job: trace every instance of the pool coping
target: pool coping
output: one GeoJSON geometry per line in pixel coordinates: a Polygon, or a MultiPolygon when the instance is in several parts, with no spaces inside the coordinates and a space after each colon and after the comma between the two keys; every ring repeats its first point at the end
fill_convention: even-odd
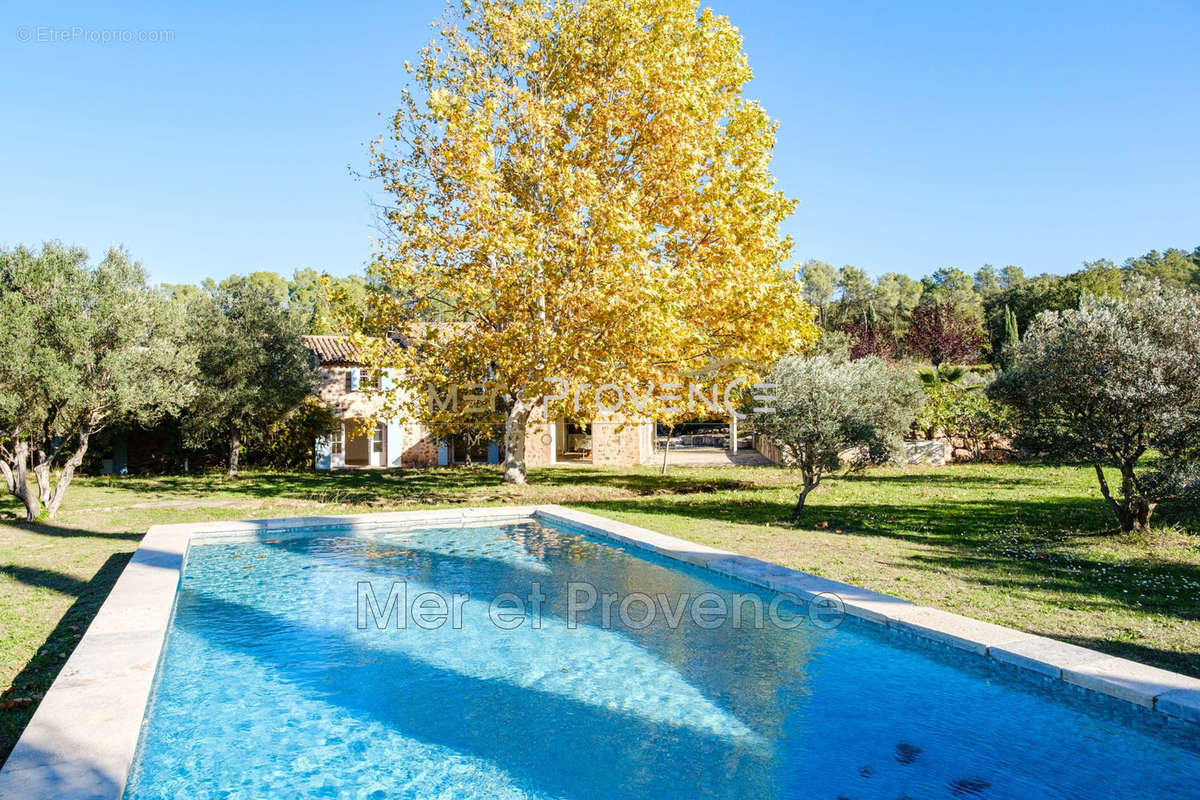
{"type": "Polygon", "coordinates": [[[71,800],[119,800],[135,754],[189,544],[231,541],[265,534],[283,537],[344,528],[359,532],[385,528],[485,524],[541,519],[556,522],[778,592],[789,592],[807,601],[818,595],[835,595],[848,615],[973,653],[1000,663],[1151,709],[1171,720],[1200,724],[1200,680],[1055,640],[925,606],[714,547],[705,546],[590,513],[553,505],[529,505],[157,525],[149,529],[78,645],[51,686],[0,771],[0,797],[71,800]]]}

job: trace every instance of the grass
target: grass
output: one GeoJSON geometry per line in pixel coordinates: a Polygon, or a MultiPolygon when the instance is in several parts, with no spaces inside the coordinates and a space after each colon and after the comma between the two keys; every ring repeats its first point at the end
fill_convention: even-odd
{"type": "Polygon", "coordinates": [[[675,468],[664,478],[653,468],[610,470],[583,467],[534,470],[526,487],[500,487],[496,470],[487,467],[331,474],[252,472],[233,482],[220,475],[77,478],[55,523],[30,525],[18,521],[18,506],[10,498],[0,501],[0,688],[0,759],[4,758],[125,565],[145,529],[156,523],[355,512],[456,504],[559,503],[953,611],[1200,676],[1200,525],[1164,510],[1155,534],[1141,539],[1117,533],[1088,469],[1023,465],[958,465],[873,470],[827,483],[811,495],[801,525],[786,522],[795,497],[791,476],[773,467],[675,468]]]}

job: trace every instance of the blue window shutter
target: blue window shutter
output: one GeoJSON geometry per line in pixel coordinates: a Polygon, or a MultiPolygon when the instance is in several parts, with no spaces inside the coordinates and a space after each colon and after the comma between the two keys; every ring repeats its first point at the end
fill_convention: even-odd
{"type": "Polygon", "coordinates": [[[350,371],[350,391],[358,391],[360,386],[361,378],[361,370],[358,368],[352,368],[350,371]]]}
{"type": "Polygon", "coordinates": [[[314,457],[314,468],[317,470],[329,470],[331,467],[331,456],[330,443],[328,437],[319,437],[315,440],[314,457]]]}
{"type": "Polygon", "coordinates": [[[500,463],[499,454],[499,443],[495,441],[489,441],[487,456],[487,464],[496,464],[500,463]]]}
{"type": "Polygon", "coordinates": [[[437,464],[440,466],[447,466],[449,463],[449,448],[448,443],[444,440],[438,442],[437,453],[437,464]]]}
{"type": "Polygon", "coordinates": [[[393,372],[390,368],[382,371],[380,376],[379,387],[381,391],[389,391],[394,387],[393,372]]]}

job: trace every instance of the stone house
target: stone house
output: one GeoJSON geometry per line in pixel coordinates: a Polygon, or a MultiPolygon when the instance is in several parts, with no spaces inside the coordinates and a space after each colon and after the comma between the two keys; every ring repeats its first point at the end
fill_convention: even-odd
{"type": "MultiPolygon", "coordinates": [[[[472,463],[500,464],[504,446],[499,439],[469,441],[464,437],[437,438],[423,425],[403,421],[369,422],[379,408],[379,400],[367,390],[393,391],[396,383],[390,369],[376,373],[366,368],[355,352],[347,336],[305,336],[304,343],[311,350],[321,378],[318,396],[334,408],[341,423],[329,436],[318,439],[313,450],[315,469],[420,467],[472,463]]],[[[654,450],[654,427],[652,422],[626,423],[603,419],[581,424],[560,420],[532,419],[526,434],[526,465],[532,467],[565,464],[588,464],[629,467],[652,459],[654,450]]]]}

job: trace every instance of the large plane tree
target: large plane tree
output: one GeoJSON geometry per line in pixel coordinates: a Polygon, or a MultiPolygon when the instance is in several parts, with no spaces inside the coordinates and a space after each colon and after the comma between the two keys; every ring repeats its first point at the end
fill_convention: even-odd
{"type": "MultiPolygon", "coordinates": [[[[371,270],[381,290],[374,295],[374,328],[401,332],[412,346],[377,350],[377,366],[396,368],[411,397],[424,397],[430,385],[487,384],[505,433],[505,482],[525,482],[525,430],[538,403],[570,386],[630,385],[640,395],[705,365],[767,364],[814,339],[813,314],[786,265],[791,243],[778,230],[795,205],[779,191],[769,169],[776,125],[742,90],[752,75],[738,31],[725,19],[689,0],[472,0],[454,5],[417,61],[386,133],[371,144],[371,174],[386,192],[382,233],[371,270]]],[[[450,431],[476,408],[425,410],[427,423],[450,431]]],[[[495,424],[480,414],[475,425],[495,424]]]]}

